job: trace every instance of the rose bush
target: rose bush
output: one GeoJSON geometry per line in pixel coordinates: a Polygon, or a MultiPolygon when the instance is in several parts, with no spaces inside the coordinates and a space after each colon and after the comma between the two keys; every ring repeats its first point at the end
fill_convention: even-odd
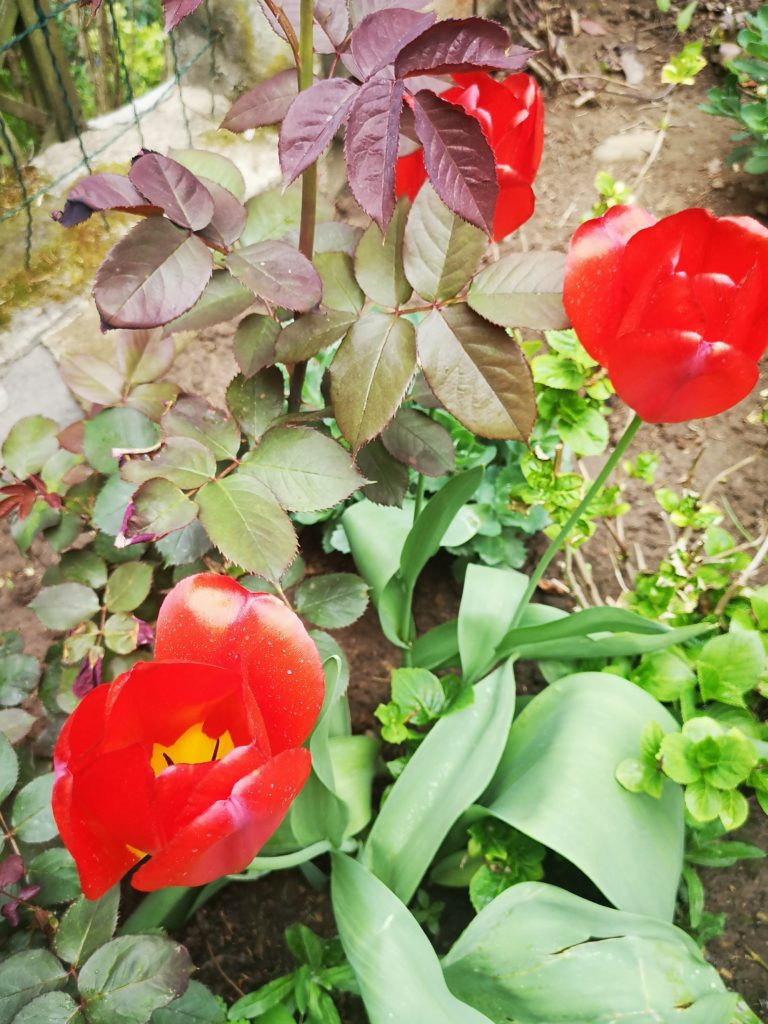
{"type": "Polygon", "coordinates": [[[310,753],[301,747],[316,720],[324,695],[322,666],[316,648],[297,617],[274,596],[251,593],[226,576],[198,575],[181,580],[166,598],[158,619],[155,661],[136,665],[109,685],[98,686],[82,700],[64,726],[54,752],[53,811],[63,840],[76,862],[85,895],[97,899],[145,856],[151,857],[133,876],[134,887],[147,891],[169,886],[199,885],[244,868],[278,826],[310,773],[310,753]]]}
{"type": "MultiPolygon", "coordinates": [[[[479,122],[494,155],[499,191],[493,224],[494,240],[502,239],[528,220],[533,215],[535,199],[532,187],[542,156],[544,108],[540,89],[535,79],[525,73],[513,74],[499,82],[486,73],[466,73],[453,76],[456,86],[441,93],[441,99],[461,107],[479,122]]],[[[422,147],[414,152],[399,158],[396,167],[396,194],[414,199],[427,177],[422,147]]]]}
{"type": "Polygon", "coordinates": [[[573,327],[589,354],[607,369],[618,395],[648,422],[677,422],[718,414],[744,399],[758,380],[758,361],[768,345],[768,230],[750,217],[717,218],[704,209],[689,209],[657,221],[652,214],[638,208],[615,206],[602,217],[583,223],[571,240],[565,274],[564,305],[573,327]]]}

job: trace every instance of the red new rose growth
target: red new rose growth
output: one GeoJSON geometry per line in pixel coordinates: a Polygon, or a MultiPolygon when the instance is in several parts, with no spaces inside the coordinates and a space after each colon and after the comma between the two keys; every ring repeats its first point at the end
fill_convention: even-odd
{"type": "Polygon", "coordinates": [[[250,593],[228,577],[202,574],[182,580],[168,595],[159,614],[154,662],[138,664],[112,682],[90,691],[65,723],[54,752],[53,811],[62,839],[76,862],[85,896],[95,900],[148,855],[131,880],[137,889],[153,890],[169,886],[195,886],[244,869],[278,826],[307,779],[311,767],[309,751],[302,747],[318,715],[324,695],[322,666],[316,648],[298,618],[274,596],[250,593]]]}
{"type": "Polygon", "coordinates": [[[752,390],[758,379],[758,361],[768,346],[768,230],[750,217],[717,218],[704,209],[689,209],[658,221],[643,209],[619,206],[578,228],[571,241],[566,268],[563,297],[565,309],[577,334],[589,354],[605,367],[619,396],[646,421],[671,423],[715,415],[737,404],[752,390]]]}
{"type": "MultiPolygon", "coordinates": [[[[524,73],[510,75],[499,82],[485,72],[453,75],[456,86],[441,93],[441,99],[459,106],[478,121],[494,154],[499,191],[493,223],[493,236],[496,241],[505,237],[528,220],[533,215],[535,199],[532,187],[541,159],[543,144],[543,103],[539,87],[535,79],[524,73]]],[[[398,198],[406,194],[412,201],[427,178],[422,148],[397,160],[395,187],[398,198]]]]}

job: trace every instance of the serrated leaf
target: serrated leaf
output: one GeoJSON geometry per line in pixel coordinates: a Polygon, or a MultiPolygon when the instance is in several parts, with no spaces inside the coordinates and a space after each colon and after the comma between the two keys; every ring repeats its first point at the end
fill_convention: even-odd
{"type": "Polygon", "coordinates": [[[277,341],[276,356],[281,362],[290,363],[304,361],[315,355],[325,347],[339,340],[353,324],[357,322],[358,315],[335,310],[326,310],[321,312],[305,314],[283,329],[277,341]]]}
{"type": "Polygon", "coordinates": [[[86,422],[84,429],[83,450],[90,465],[101,473],[108,475],[118,472],[118,459],[112,454],[113,450],[150,450],[159,444],[160,432],[158,426],[137,410],[122,407],[105,410],[86,422]]]}
{"type": "Polygon", "coordinates": [[[97,900],[89,900],[82,896],[64,914],[54,938],[54,946],[57,954],[68,963],[77,966],[87,959],[97,949],[111,939],[116,927],[120,894],[119,886],[115,886],[97,900]]]}
{"type": "Polygon", "coordinates": [[[108,616],[104,624],[103,633],[104,643],[109,650],[117,654],[124,655],[132,653],[137,647],[139,623],[137,619],[130,615],[123,613],[117,613],[108,616]]]}
{"type": "MultiPolygon", "coordinates": [[[[221,999],[216,998],[211,991],[199,982],[192,980],[189,984],[185,993],[164,1007],[155,1010],[150,1019],[150,1024],[225,1024],[227,1017],[227,1010],[221,999]]],[[[296,72],[292,72],[294,79],[296,72]]]]}
{"type": "Polygon", "coordinates": [[[361,21],[352,34],[349,49],[357,69],[363,78],[367,79],[393,61],[400,51],[434,22],[435,18],[433,13],[425,14],[396,3],[383,9],[374,10],[361,21]]]}
{"type": "Polygon", "coordinates": [[[361,617],[368,604],[368,587],[360,577],[350,573],[334,573],[310,577],[300,584],[295,593],[295,607],[298,614],[320,628],[329,629],[337,629],[347,627],[361,617]]]}
{"type": "Polygon", "coordinates": [[[238,133],[260,127],[280,123],[290,107],[298,92],[297,72],[292,67],[273,75],[242,95],[232,106],[219,127],[238,133]]]}
{"type": "Polygon", "coordinates": [[[121,400],[124,382],[123,376],[115,364],[106,358],[100,358],[94,351],[70,351],[62,356],[59,366],[62,377],[67,385],[77,396],[85,401],[107,406],[114,405],[121,400]]]}
{"type": "Polygon", "coordinates": [[[25,1005],[13,1019],[13,1024],[85,1024],[85,1020],[78,1006],[70,995],[64,992],[49,992],[37,997],[25,1005]]]}
{"type": "Polygon", "coordinates": [[[118,548],[134,538],[137,542],[159,539],[186,526],[197,517],[197,508],[195,503],[173,484],[163,478],[156,478],[148,481],[140,486],[133,495],[131,511],[118,539],[118,548]]]}
{"type": "Polygon", "coordinates": [[[355,199],[383,231],[389,222],[395,206],[394,178],[399,136],[399,128],[404,92],[404,83],[384,76],[365,83],[355,94],[345,135],[345,154],[349,184],[355,199]]]}
{"type": "Polygon", "coordinates": [[[441,200],[429,184],[424,184],[416,197],[405,227],[403,247],[404,268],[408,279],[420,296],[430,302],[441,301],[456,295],[470,279],[487,246],[487,238],[482,231],[456,216],[441,200]]]}
{"type": "Polygon", "coordinates": [[[47,950],[33,949],[7,956],[0,966],[0,1024],[11,1024],[19,1011],[37,997],[51,991],[63,987],[67,979],[67,973],[60,962],[47,950]]]}
{"type": "Polygon", "coordinates": [[[211,450],[200,442],[188,437],[171,437],[167,438],[160,450],[149,458],[129,457],[123,463],[121,469],[122,478],[133,483],[141,483],[158,477],[169,481],[179,487],[188,489],[200,486],[216,474],[216,462],[211,450]]]}
{"type": "Polygon", "coordinates": [[[43,588],[28,606],[34,610],[41,621],[50,628],[56,630],[67,630],[92,617],[99,610],[99,600],[92,589],[77,583],[63,583],[43,588]]]}
{"type": "Polygon", "coordinates": [[[184,330],[198,331],[207,327],[232,320],[251,306],[255,300],[252,292],[244,287],[225,270],[215,271],[200,297],[188,311],[165,325],[164,333],[168,335],[184,330]]]}
{"type": "Polygon", "coordinates": [[[10,743],[2,733],[0,733],[0,803],[2,803],[15,787],[19,773],[18,758],[10,743]]]}
{"type": "Polygon", "coordinates": [[[2,446],[2,459],[8,469],[17,477],[22,480],[33,474],[39,473],[47,459],[59,449],[57,435],[60,429],[56,421],[41,415],[23,417],[12,426],[2,446]]]}
{"type": "Polygon", "coordinates": [[[27,874],[30,884],[40,886],[39,890],[34,899],[37,904],[47,907],[63,903],[69,903],[81,895],[78,872],[74,860],[68,850],[61,847],[55,847],[44,851],[30,860],[27,867],[27,874]]]}
{"type": "Polygon", "coordinates": [[[363,308],[365,297],[354,275],[352,258],[345,252],[316,253],[313,262],[321,278],[323,287],[322,304],[331,309],[358,315],[363,308]]]}
{"type": "MultiPolygon", "coordinates": [[[[196,175],[212,181],[231,192],[241,203],[244,199],[246,192],[245,181],[242,174],[236,165],[231,160],[219,153],[197,149],[170,149],[167,155],[196,175]]],[[[293,77],[296,82],[295,72],[293,77]]]]}
{"type": "Polygon", "coordinates": [[[227,407],[247,435],[258,440],[269,428],[273,421],[282,414],[285,401],[285,387],[283,375],[277,367],[272,366],[257,373],[248,378],[241,374],[235,377],[227,388],[226,397],[227,407]]]}
{"type": "Polygon", "coordinates": [[[251,314],[239,322],[235,335],[233,348],[235,357],[243,375],[248,378],[276,361],[276,344],[281,332],[281,327],[278,321],[262,314],[251,314]]]}
{"type": "Polygon", "coordinates": [[[201,398],[185,395],[163,416],[162,425],[166,436],[189,437],[208,447],[217,461],[234,459],[237,455],[241,441],[240,429],[234,419],[221,410],[217,409],[201,398]]]}
{"type": "Polygon", "coordinates": [[[128,506],[135,490],[135,485],[122,479],[118,474],[114,473],[107,480],[95,500],[91,516],[91,522],[94,527],[111,537],[115,537],[119,532],[128,506]]]}
{"type": "Polygon", "coordinates": [[[444,427],[423,413],[413,409],[401,408],[382,433],[381,440],[388,452],[404,464],[427,476],[439,477],[445,475],[453,470],[455,463],[455,452],[452,437],[444,427]]]}
{"type": "Polygon", "coordinates": [[[180,227],[195,231],[205,228],[213,216],[214,202],[209,192],[199,181],[196,176],[175,160],[155,152],[145,152],[133,162],[128,175],[130,181],[151,204],[161,208],[170,219],[180,227]]]}
{"type": "Polygon", "coordinates": [[[91,1024],[145,1024],[154,1010],[171,1002],[186,990],[192,965],[187,951],[171,940],[157,935],[129,935],[111,941],[94,952],[83,966],[77,983],[91,1024]]]}
{"type": "Polygon", "coordinates": [[[457,215],[490,235],[499,191],[494,154],[477,119],[468,114],[462,107],[444,100],[430,90],[420,90],[413,98],[416,133],[424,148],[424,163],[432,186],[445,205],[457,215]]]}
{"type": "Polygon", "coordinates": [[[435,309],[420,323],[417,333],[418,352],[423,372],[431,389],[443,404],[464,426],[483,437],[501,439],[520,440],[528,437],[536,418],[536,404],[530,369],[516,342],[502,329],[485,321],[462,303],[441,310],[435,309]]]}
{"type": "Polygon", "coordinates": [[[132,611],[142,603],[150,592],[152,582],[153,568],[150,563],[133,561],[125,563],[115,568],[108,578],[104,598],[105,606],[111,612],[125,612],[132,611]]]}
{"type": "Polygon", "coordinates": [[[22,654],[10,654],[4,656],[0,655],[0,705],[11,706],[18,704],[35,689],[40,673],[40,666],[36,658],[22,654]]]}
{"type": "Polygon", "coordinates": [[[261,443],[242,460],[241,471],[258,481],[272,492],[282,506],[293,511],[312,511],[331,507],[347,497],[365,483],[365,479],[358,473],[347,451],[332,439],[311,428],[300,427],[274,428],[265,435],[261,443]]]}
{"type": "Polygon", "coordinates": [[[283,118],[279,142],[279,157],[285,185],[289,184],[318,159],[346,119],[353,101],[358,91],[358,86],[347,79],[334,78],[318,81],[308,89],[298,94],[283,118]]]}
{"type": "Polygon", "coordinates": [[[372,312],[363,316],[347,333],[331,365],[331,392],[336,419],[340,429],[355,451],[382,431],[399,407],[415,370],[415,336],[413,326],[406,318],[372,312]]]}
{"type": "Polygon", "coordinates": [[[399,52],[395,64],[395,74],[399,77],[425,74],[436,74],[491,70],[520,71],[526,64],[530,51],[518,46],[513,46],[507,30],[497,23],[486,19],[474,17],[458,21],[446,20],[429,27],[399,52]]]}
{"type": "Polygon", "coordinates": [[[53,772],[37,777],[22,788],[14,798],[11,820],[17,837],[22,841],[28,843],[46,842],[57,835],[57,829],[51,812],[50,801],[54,777],[53,772]]]}
{"type": "Polygon", "coordinates": [[[114,336],[116,359],[121,372],[129,384],[136,385],[149,383],[166,373],[172,364],[175,357],[175,346],[171,339],[163,336],[161,329],[142,331],[117,331],[114,336]]]}
{"type": "Polygon", "coordinates": [[[0,734],[10,743],[18,743],[28,735],[37,720],[26,711],[20,708],[0,709],[0,734]]]}
{"type": "Polygon", "coordinates": [[[355,273],[359,283],[367,295],[375,302],[384,306],[395,308],[406,302],[410,297],[412,289],[404,270],[403,259],[403,246],[405,226],[409,208],[408,200],[403,196],[398,202],[384,236],[375,222],[370,225],[360,240],[355,253],[355,273]]]}
{"type": "Polygon", "coordinates": [[[290,521],[268,490],[255,479],[246,473],[238,471],[220,480],[208,484],[197,494],[201,521],[212,541],[227,559],[249,572],[277,583],[296,554],[297,538],[290,521]]]}
{"type": "Polygon", "coordinates": [[[366,498],[379,505],[402,507],[409,485],[408,467],[392,458],[380,440],[374,440],[360,449],[357,455],[357,463],[360,471],[372,482],[362,488],[366,498]]]}
{"type": "Polygon", "coordinates": [[[185,527],[170,534],[156,542],[157,551],[161,555],[166,566],[187,565],[200,559],[211,547],[210,539],[199,521],[195,519],[185,527]]]}
{"type": "Polygon", "coordinates": [[[94,300],[105,327],[144,329],[167,324],[191,308],[202,295],[211,277],[213,266],[212,253],[199,238],[162,217],[152,217],[136,225],[112,247],[98,270],[93,289],[94,300]]]}
{"type": "Polygon", "coordinates": [[[472,282],[467,298],[469,306],[486,319],[503,327],[523,327],[540,330],[553,330],[566,328],[569,324],[562,305],[562,292],[565,261],[565,255],[558,252],[531,252],[527,253],[510,253],[481,271],[472,282]]]}
{"type": "Polygon", "coordinates": [[[301,217],[301,187],[299,182],[285,191],[280,187],[267,190],[254,196],[246,202],[247,218],[246,225],[241,237],[241,244],[249,245],[271,239],[286,239],[287,234],[293,229],[298,229],[301,217]]]}
{"type": "Polygon", "coordinates": [[[320,277],[311,262],[296,249],[284,242],[276,241],[264,241],[238,249],[227,257],[227,264],[232,274],[256,295],[267,301],[286,308],[299,311],[308,311],[320,302],[322,293],[320,277]]]}
{"type": "Polygon", "coordinates": [[[209,179],[201,177],[199,181],[204,185],[214,200],[214,211],[210,223],[198,233],[200,238],[222,253],[226,253],[240,237],[247,219],[247,212],[244,206],[229,190],[209,179]]]}

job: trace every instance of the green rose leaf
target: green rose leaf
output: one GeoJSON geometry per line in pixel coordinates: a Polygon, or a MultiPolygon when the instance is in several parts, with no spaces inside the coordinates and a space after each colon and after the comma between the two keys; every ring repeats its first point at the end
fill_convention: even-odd
{"type": "Polygon", "coordinates": [[[368,585],[358,576],[351,573],[335,573],[310,577],[300,584],[295,595],[295,606],[298,613],[314,625],[327,629],[343,628],[352,624],[363,614],[368,604],[368,585]]]}
{"type": "Polygon", "coordinates": [[[107,578],[107,571],[105,561],[92,550],[87,549],[75,551],[68,551],[63,554],[58,565],[50,567],[46,572],[43,578],[44,585],[48,585],[67,581],[79,583],[94,589],[100,589],[105,585],[107,578]]]}
{"type": "Polygon", "coordinates": [[[9,1024],[17,1019],[18,1012],[33,1000],[47,992],[61,988],[65,985],[68,975],[59,960],[45,949],[25,950],[7,957],[0,964],[0,1024],[9,1024]]]}
{"type": "Polygon", "coordinates": [[[212,406],[203,399],[193,396],[183,396],[173,406],[162,418],[162,426],[166,436],[188,437],[201,443],[209,448],[217,461],[234,459],[237,455],[241,441],[241,433],[236,421],[222,411],[212,406]]]}
{"type": "Polygon", "coordinates": [[[63,583],[43,588],[29,605],[35,612],[43,624],[54,630],[68,630],[96,614],[100,607],[98,598],[92,589],[78,583],[63,583]]]}
{"type": "Polygon", "coordinates": [[[395,308],[405,303],[410,297],[412,289],[406,277],[403,264],[403,245],[405,228],[409,207],[408,201],[403,197],[398,202],[386,232],[383,236],[375,222],[370,225],[359,242],[355,255],[355,273],[358,281],[366,294],[375,302],[386,307],[395,308]]]}
{"type": "Polygon", "coordinates": [[[28,843],[37,843],[46,842],[57,835],[57,828],[52,815],[50,803],[54,776],[52,772],[35,778],[21,789],[14,800],[11,819],[16,834],[21,841],[28,843]]]}
{"type": "Polygon", "coordinates": [[[122,525],[126,510],[136,489],[134,484],[122,479],[119,474],[115,473],[106,480],[94,503],[91,519],[93,525],[99,530],[111,537],[116,537],[122,525]]]}
{"type": "Polygon", "coordinates": [[[235,377],[227,389],[226,398],[227,406],[245,433],[256,439],[261,438],[275,419],[282,414],[285,400],[285,387],[282,372],[276,367],[269,367],[247,378],[241,374],[235,377]]]}
{"type": "Polygon", "coordinates": [[[144,562],[128,562],[116,567],[110,575],[106,585],[105,598],[105,604],[107,609],[112,612],[125,612],[132,611],[140,605],[149,594],[152,582],[153,568],[151,564],[144,562]]]}
{"type": "Polygon", "coordinates": [[[468,429],[486,438],[518,440],[528,438],[536,416],[536,403],[530,369],[518,345],[504,330],[484,320],[462,303],[441,310],[435,309],[420,323],[417,333],[418,352],[425,378],[439,400],[468,429]]]}
{"type": "Polygon", "coordinates": [[[33,858],[28,865],[27,874],[31,884],[40,886],[40,890],[34,898],[34,902],[44,907],[70,902],[81,895],[78,872],[71,854],[65,848],[55,847],[44,851],[33,858]]]}
{"type": "Polygon", "coordinates": [[[188,489],[200,486],[216,475],[216,461],[209,447],[190,437],[169,437],[158,452],[150,458],[131,458],[126,460],[121,467],[121,475],[124,480],[134,483],[140,483],[156,478],[164,478],[178,487],[188,489]]]}
{"type": "MultiPolygon", "coordinates": [[[[211,991],[198,981],[190,981],[185,993],[165,1006],[154,1011],[149,1024],[226,1024],[227,1012],[222,1000],[216,998],[211,991]]],[[[294,1024],[292,1016],[290,1024],[294,1024]]]]}
{"type": "Polygon", "coordinates": [[[331,366],[331,394],[338,426],[355,451],[381,432],[397,411],[416,368],[416,350],[414,329],[411,322],[401,317],[372,312],[359,319],[350,329],[341,344],[331,366]]]}
{"type": "Polygon", "coordinates": [[[359,315],[331,309],[322,312],[305,314],[283,329],[276,343],[276,357],[283,362],[297,362],[307,360],[329,345],[339,340],[358,319],[359,315]]]}
{"type": "Polygon", "coordinates": [[[4,656],[0,656],[0,705],[11,706],[18,704],[35,689],[40,675],[40,665],[34,657],[22,654],[11,654],[4,656]]]}
{"type": "Polygon", "coordinates": [[[347,451],[335,441],[310,427],[298,427],[272,428],[264,437],[259,445],[243,459],[241,471],[268,488],[283,507],[295,511],[312,511],[331,507],[342,501],[366,482],[354,465],[347,451]]]}
{"type": "Polygon", "coordinates": [[[13,1019],[13,1024],[85,1024],[85,1020],[79,1008],[71,996],[64,992],[53,991],[39,996],[26,1004],[13,1019]]]}
{"type": "Polygon", "coordinates": [[[196,518],[198,511],[196,504],[175,485],[162,478],[157,478],[148,481],[140,486],[133,496],[133,508],[126,529],[128,537],[161,538],[188,525],[196,518]]]}
{"type": "Polygon", "coordinates": [[[467,298],[469,305],[483,317],[498,325],[506,327],[523,327],[540,330],[555,330],[567,327],[569,322],[562,307],[562,292],[565,261],[565,255],[558,252],[529,252],[525,253],[510,253],[481,271],[472,282],[467,298]]]}
{"type": "Polygon", "coordinates": [[[10,472],[20,479],[25,479],[32,474],[39,473],[45,463],[60,448],[57,437],[60,427],[54,420],[40,415],[35,415],[18,420],[11,429],[2,446],[1,452],[3,461],[10,472]]]}
{"type": "MultiPolygon", "coordinates": [[[[191,309],[166,325],[163,330],[168,335],[181,331],[200,331],[207,327],[232,320],[253,305],[255,300],[252,292],[245,288],[226,271],[215,271],[201,296],[191,309]]],[[[112,404],[102,400],[100,404],[112,404]]]]}
{"type": "Polygon", "coordinates": [[[322,305],[330,309],[357,315],[363,308],[365,297],[355,278],[352,258],[344,252],[315,253],[314,263],[323,283],[322,305]]]}
{"type": "Polygon", "coordinates": [[[18,777],[19,771],[18,758],[11,744],[1,732],[0,735],[0,803],[2,803],[15,787],[18,777]]]}
{"type": "Polygon", "coordinates": [[[428,302],[443,301],[456,295],[471,277],[487,246],[486,234],[452,213],[442,202],[429,184],[425,184],[420,190],[409,213],[405,229],[403,255],[405,274],[417,293],[428,302]]]}
{"type": "Polygon", "coordinates": [[[360,470],[371,482],[361,489],[370,501],[380,505],[401,507],[407,493],[409,482],[408,468],[390,455],[380,440],[374,440],[360,449],[357,455],[357,464],[360,470]]]}
{"type": "Polygon", "coordinates": [[[241,320],[235,333],[234,344],[234,354],[241,372],[246,379],[275,362],[276,357],[275,346],[281,331],[280,323],[271,317],[261,314],[251,314],[241,320]]]}
{"type": "Polygon", "coordinates": [[[93,952],[111,939],[116,927],[120,894],[119,886],[115,886],[97,900],[89,900],[82,896],[64,913],[54,939],[54,946],[57,954],[68,963],[77,966],[89,958],[93,952]]]}
{"type": "Polygon", "coordinates": [[[103,634],[105,643],[109,650],[122,655],[128,654],[136,649],[138,636],[138,621],[130,615],[122,613],[117,613],[108,617],[105,622],[103,634]]]}
{"type": "Polygon", "coordinates": [[[149,451],[156,447],[160,438],[160,431],[158,426],[137,410],[123,407],[106,410],[85,423],[83,443],[83,451],[90,465],[101,473],[109,475],[118,472],[118,459],[112,454],[113,450],[124,451],[149,451]]]}
{"type": "Polygon", "coordinates": [[[427,476],[440,477],[452,472],[455,465],[455,452],[453,440],[449,432],[440,424],[418,410],[401,408],[382,433],[381,440],[384,446],[391,455],[406,465],[427,476]]]}
{"type": "Polygon", "coordinates": [[[130,935],[112,940],[95,951],[83,966],[79,976],[78,986],[89,1020],[94,1024],[146,1024],[153,1011],[167,1004],[185,992],[192,967],[189,955],[185,949],[171,940],[157,935],[130,935]]]}
{"type": "Polygon", "coordinates": [[[278,582],[296,554],[297,540],[292,524],[271,493],[257,480],[246,472],[238,471],[221,480],[209,483],[198,494],[201,521],[213,543],[229,560],[249,572],[265,578],[274,583],[278,582]]]}

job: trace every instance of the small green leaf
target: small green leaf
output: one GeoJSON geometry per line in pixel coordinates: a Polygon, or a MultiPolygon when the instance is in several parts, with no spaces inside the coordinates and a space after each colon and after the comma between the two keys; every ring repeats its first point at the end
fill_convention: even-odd
{"type": "Polygon", "coordinates": [[[150,538],[161,538],[192,523],[198,514],[197,505],[175,485],[162,478],[157,478],[140,485],[133,496],[133,508],[127,526],[130,536],[139,536],[144,535],[150,538]]]}
{"type": "Polygon", "coordinates": [[[355,273],[358,281],[365,292],[374,302],[386,307],[395,308],[406,302],[410,297],[412,289],[406,277],[403,265],[403,245],[405,226],[409,208],[408,202],[403,196],[398,202],[384,236],[375,223],[371,223],[359,242],[355,255],[355,273]]]}
{"type": "Polygon", "coordinates": [[[330,309],[359,315],[364,305],[365,297],[355,278],[352,258],[344,252],[328,252],[326,253],[316,253],[313,261],[323,283],[322,305],[330,309]]]}
{"type": "Polygon", "coordinates": [[[29,604],[43,624],[54,630],[68,630],[96,614],[100,607],[98,597],[90,588],[78,583],[63,583],[41,589],[35,599],[29,604]]]}
{"type": "Polygon", "coordinates": [[[666,702],[672,702],[680,699],[681,695],[695,684],[696,678],[695,673],[687,661],[673,650],[665,650],[644,655],[641,659],[639,666],[632,672],[631,679],[658,700],[666,702]]]}
{"type": "Polygon", "coordinates": [[[381,440],[388,452],[402,463],[427,476],[437,477],[447,475],[455,468],[455,450],[451,435],[444,427],[423,413],[413,409],[401,408],[382,433],[381,440]]]}
{"type": "Polygon", "coordinates": [[[154,1010],[167,1004],[185,992],[192,967],[188,952],[170,939],[155,935],[129,935],[111,941],[97,949],[82,967],[78,980],[79,991],[91,1024],[145,1024],[154,1010]]]}
{"type": "Polygon", "coordinates": [[[28,864],[27,872],[30,883],[40,885],[40,892],[34,897],[35,902],[44,907],[62,903],[69,903],[81,894],[78,872],[71,854],[65,848],[55,847],[36,855],[28,864]]]}
{"type": "Polygon", "coordinates": [[[439,679],[431,672],[423,668],[407,667],[393,670],[391,686],[392,702],[415,724],[426,724],[439,716],[445,706],[445,693],[439,679]]]}
{"type": "Polygon", "coordinates": [[[127,562],[114,569],[107,582],[104,598],[106,607],[110,612],[125,612],[132,611],[144,601],[149,593],[152,584],[153,568],[151,564],[144,562],[127,562]]]}
{"type": "Polygon", "coordinates": [[[442,301],[456,295],[471,277],[487,246],[487,238],[483,232],[455,215],[443,204],[429,184],[425,184],[420,190],[409,213],[405,229],[403,255],[405,274],[417,293],[428,302],[442,301]]]}
{"type": "Polygon", "coordinates": [[[97,900],[90,900],[82,896],[69,908],[63,916],[54,938],[54,945],[56,952],[62,959],[76,967],[90,957],[93,952],[112,938],[116,927],[120,894],[119,886],[115,886],[97,900]]]}
{"type": "Polygon", "coordinates": [[[241,434],[237,423],[229,416],[202,399],[194,396],[182,396],[162,418],[162,425],[166,436],[189,437],[208,447],[217,461],[236,459],[241,441],[241,434]]]}
{"type": "MultiPolygon", "coordinates": [[[[262,1015],[279,1006],[292,996],[294,988],[294,974],[274,979],[255,991],[247,994],[233,1004],[229,1011],[229,1020],[248,1019],[258,1018],[259,1024],[263,1024],[262,1015]]],[[[291,1014],[290,1021],[295,1024],[295,1020],[291,1014]]]]}
{"type": "Polygon", "coordinates": [[[104,642],[108,649],[118,654],[124,655],[130,653],[136,649],[138,637],[138,622],[133,616],[123,613],[116,613],[108,617],[104,624],[103,634],[104,642]]]}
{"type": "Polygon", "coordinates": [[[36,658],[22,654],[12,654],[5,656],[0,656],[0,705],[11,706],[18,704],[35,689],[40,673],[40,666],[36,658]]]}
{"type": "Polygon", "coordinates": [[[682,785],[697,782],[701,777],[701,772],[695,761],[695,746],[692,740],[681,733],[674,732],[664,736],[660,749],[662,766],[665,773],[672,779],[682,785]]]}
{"type": "Polygon", "coordinates": [[[327,629],[338,629],[351,625],[363,614],[368,604],[368,587],[360,577],[350,573],[338,573],[313,576],[301,583],[295,592],[295,610],[304,618],[315,625],[327,629]]]}
{"type": "Polygon", "coordinates": [[[166,566],[174,566],[187,565],[200,559],[211,548],[211,541],[201,524],[198,520],[194,520],[186,526],[157,541],[155,545],[158,552],[162,557],[166,566]]]}
{"type": "Polygon", "coordinates": [[[59,443],[57,437],[60,427],[54,420],[40,415],[35,415],[18,420],[11,429],[2,446],[2,459],[9,471],[21,480],[39,472],[48,459],[59,449],[59,443]]]}
{"type": "Polygon", "coordinates": [[[57,835],[57,828],[52,815],[50,803],[54,776],[52,772],[35,778],[21,789],[14,800],[11,819],[14,830],[19,839],[27,843],[35,843],[46,842],[57,835]]]}
{"type": "Polygon", "coordinates": [[[242,460],[241,472],[268,488],[283,507],[295,511],[312,511],[331,507],[343,500],[365,483],[365,479],[359,474],[348,453],[340,444],[313,428],[299,427],[277,427],[268,431],[261,443],[242,460]]]}
{"type": "Polygon", "coordinates": [[[112,451],[151,450],[158,444],[160,436],[159,427],[140,412],[126,407],[121,407],[106,410],[86,422],[84,427],[83,450],[90,465],[101,473],[109,475],[118,472],[118,462],[112,451]]]}
{"type": "Polygon", "coordinates": [[[216,475],[216,460],[210,449],[200,442],[188,437],[169,437],[164,443],[161,449],[150,458],[132,458],[125,461],[121,468],[121,475],[124,480],[134,483],[139,483],[156,478],[163,478],[181,488],[189,489],[200,486],[216,475]]]}
{"type": "Polygon", "coordinates": [[[248,571],[277,583],[296,554],[297,538],[290,520],[269,491],[246,472],[238,471],[221,480],[207,484],[198,494],[201,521],[213,543],[230,561],[248,571]]]}
{"type": "Polygon", "coordinates": [[[37,997],[64,986],[68,976],[61,963],[48,950],[34,949],[14,954],[5,958],[0,964],[0,1024],[11,1024],[20,1010],[37,997]]]}
{"type": "Polygon", "coordinates": [[[189,984],[184,994],[167,1005],[154,1011],[149,1024],[225,1024],[228,1016],[223,1002],[201,983],[193,980],[189,984]]]}
{"type": "Polygon", "coordinates": [[[227,406],[245,433],[256,439],[261,438],[275,419],[282,414],[285,401],[285,387],[283,375],[279,369],[273,366],[254,374],[249,379],[241,374],[235,377],[227,389],[226,398],[227,406]]]}
{"type": "Polygon", "coordinates": [[[744,696],[757,685],[765,669],[766,654],[759,634],[750,632],[732,632],[712,638],[706,643],[697,660],[697,670],[702,699],[706,701],[714,700],[740,707],[744,706],[744,696]]]}
{"type": "Polygon", "coordinates": [[[135,490],[135,485],[122,479],[119,474],[115,473],[107,479],[95,501],[91,517],[91,521],[94,527],[111,537],[116,537],[120,530],[124,519],[126,510],[131,500],[135,490]]]}
{"type": "Polygon", "coordinates": [[[510,253],[484,269],[475,277],[467,297],[469,306],[486,319],[500,326],[544,330],[565,328],[569,323],[562,306],[562,291],[565,262],[564,254],[557,252],[530,252],[526,253],[510,253]]]}
{"type": "Polygon", "coordinates": [[[58,565],[46,571],[43,581],[45,585],[67,581],[80,583],[94,589],[100,589],[105,585],[107,578],[107,571],[105,561],[90,549],[64,552],[58,565]]]}
{"type": "Polygon", "coordinates": [[[78,1006],[70,995],[64,992],[49,992],[39,996],[26,1004],[13,1019],[13,1024],[85,1024],[85,1020],[78,1006]]]}
{"type": "Polygon", "coordinates": [[[19,771],[18,758],[13,748],[4,735],[0,732],[0,805],[14,789],[18,778],[19,771]]]}
{"type": "Polygon", "coordinates": [[[236,330],[233,346],[235,357],[242,374],[247,379],[266,367],[272,365],[276,359],[275,345],[281,332],[280,322],[263,314],[251,314],[240,321],[236,330]]]}
{"type": "Polygon", "coordinates": [[[739,828],[746,822],[749,811],[749,806],[744,795],[737,790],[721,792],[720,799],[719,818],[725,829],[731,831],[739,828]]]}
{"type": "Polygon", "coordinates": [[[717,818],[723,804],[723,797],[728,796],[719,790],[708,785],[702,778],[685,787],[685,801],[686,807],[693,818],[701,822],[711,821],[717,818]]]}

